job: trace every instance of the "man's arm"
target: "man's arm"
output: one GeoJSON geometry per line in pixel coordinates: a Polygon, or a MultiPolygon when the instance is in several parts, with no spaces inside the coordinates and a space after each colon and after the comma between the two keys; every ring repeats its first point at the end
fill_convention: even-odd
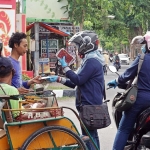
{"type": "Polygon", "coordinates": [[[123,74],[119,76],[118,81],[120,84],[123,84],[132,79],[134,79],[134,78],[137,74],[139,60],[140,56],[138,56],[131,65],[123,74]]]}

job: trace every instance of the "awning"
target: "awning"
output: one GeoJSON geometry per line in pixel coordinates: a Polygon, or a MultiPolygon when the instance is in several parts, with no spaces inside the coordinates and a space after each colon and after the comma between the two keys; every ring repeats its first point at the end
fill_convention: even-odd
{"type": "Polygon", "coordinates": [[[54,28],[51,26],[44,23],[39,23],[39,25],[48,30],[54,33],[58,34],[62,36],[68,36],[70,35],[66,33],[55,28],[54,28]]]}
{"type": "Polygon", "coordinates": [[[34,23],[30,24],[27,26],[26,27],[26,32],[28,32],[34,25],[34,23]]]}
{"type": "MultiPolygon", "coordinates": [[[[64,32],[52,27],[53,26],[48,25],[44,23],[40,22],[39,25],[44,28],[56,34],[58,34],[62,36],[65,36],[66,37],[70,35],[70,34],[64,32]]],[[[34,25],[34,23],[31,24],[26,27],[26,31],[29,31],[34,25]]]]}

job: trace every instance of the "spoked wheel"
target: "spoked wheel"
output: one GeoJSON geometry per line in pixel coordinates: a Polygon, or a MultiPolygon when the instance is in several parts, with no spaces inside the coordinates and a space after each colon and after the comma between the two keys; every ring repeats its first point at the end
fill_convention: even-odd
{"type": "Polygon", "coordinates": [[[84,142],[81,139],[76,133],[67,128],[59,126],[49,126],[40,129],[32,134],[23,144],[21,148],[21,150],[85,150],[87,149],[84,142]]]}

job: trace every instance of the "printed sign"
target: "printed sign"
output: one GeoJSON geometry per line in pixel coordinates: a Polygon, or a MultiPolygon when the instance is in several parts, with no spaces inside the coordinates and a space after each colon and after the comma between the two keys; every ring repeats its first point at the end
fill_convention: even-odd
{"type": "Polygon", "coordinates": [[[48,40],[44,39],[46,40],[41,40],[41,48],[44,49],[48,47],[48,49],[57,49],[58,47],[58,40],[52,39],[48,40]]]}

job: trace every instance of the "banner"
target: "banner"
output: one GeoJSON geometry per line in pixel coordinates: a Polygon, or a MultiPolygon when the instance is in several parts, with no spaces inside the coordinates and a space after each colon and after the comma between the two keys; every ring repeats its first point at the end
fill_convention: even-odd
{"type": "Polygon", "coordinates": [[[0,39],[2,40],[4,48],[3,46],[3,48],[2,55],[5,56],[9,56],[10,54],[11,48],[9,48],[8,44],[10,37],[11,36],[14,31],[15,33],[15,21],[16,23],[15,17],[16,19],[15,14],[15,10],[11,9],[0,9],[0,39]]]}

